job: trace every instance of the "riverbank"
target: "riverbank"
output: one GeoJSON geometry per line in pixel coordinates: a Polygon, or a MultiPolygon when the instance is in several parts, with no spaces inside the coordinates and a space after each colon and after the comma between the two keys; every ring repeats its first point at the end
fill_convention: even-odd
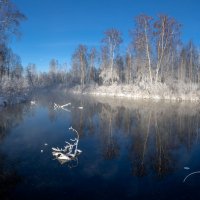
{"type": "Polygon", "coordinates": [[[185,84],[177,85],[174,87],[170,87],[165,84],[160,83],[156,85],[152,84],[148,84],[128,85],[119,85],[115,84],[106,86],[90,85],[84,87],[82,90],[80,86],[73,87],[75,88],[70,89],[70,93],[71,92],[75,94],[79,94],[97,96],[102,96],[117,97],[121,98],[142,99],[149,99],[158,101],[160,100],[181,101],[200,101],[200,90],[197,85],[189,85],[185,84]]]}

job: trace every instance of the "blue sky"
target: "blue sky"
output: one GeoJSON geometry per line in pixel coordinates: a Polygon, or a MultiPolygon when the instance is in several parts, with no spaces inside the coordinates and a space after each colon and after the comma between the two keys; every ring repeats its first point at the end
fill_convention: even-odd
{"type": "Polygon", "coordinates": [[[117,28],[123,33],[124,47],[130,40],[128,31],[134,27],[134,17],[142,13],[155,17],[161,13],[167,14],[174,17],[177,21],[183,25],[182,32],[182,37],[183,41],[187,41],[191,39],[198,45],[200,44],[200,0],[13,0],[13,1],[21,11],[27,16],[28,20],[22,23],[21,28],[22,35],[20,39],[14,39],[10,45],[13,49],[14,52],[20,55],[24,66],[25,66],[29,63],[35,63],[39,71],[43,71],[48,69],[48,65],[51,58],[56,58],[62,63],[67,62],[68,66],[70,66],[70,58],[72,53],[78,44],[85,44],[89,46],[99,46],[105,30],[109,28],[117,28]]]}

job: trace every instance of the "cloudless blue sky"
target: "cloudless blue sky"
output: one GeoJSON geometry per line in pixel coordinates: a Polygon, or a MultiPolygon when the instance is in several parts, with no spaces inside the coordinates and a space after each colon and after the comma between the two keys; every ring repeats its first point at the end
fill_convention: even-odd
{"type": "Polygon", "coordinates": [[[99,46],[105,30],[109,28],[117,28],[123,33],[124,47],[130,40],[128,31],[134,27],[134,17],[142,13],[155,17],[159,14],[163,13],[173,17],[180,23],[183,25],[182,32],[182,38],[184,42],[193,39],[196,44],[200,45],[200,0],[13,0],[13,1],[21,11],[27,16],[28,20],[22,23],[21,27],[22,37],[18,40],[14,39],[10,45],[13,49],[14,52],[20,55],[24,66],[25,66],[29,63],[35,63],[40,71],[47,70],[51,58],[56,58],[61,63],[67,62],[68,66],[70,66],[70,58],[72,53],[78,44],[85,44],[89,46],[99,46]]]}

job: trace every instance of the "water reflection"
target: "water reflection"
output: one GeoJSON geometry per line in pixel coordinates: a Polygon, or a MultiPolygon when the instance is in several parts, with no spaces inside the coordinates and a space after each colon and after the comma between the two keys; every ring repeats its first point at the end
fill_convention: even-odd
{"type": "MultiPolygon", "coordinates": [[[[0,150],[0,199],[9,199],[8,196],[10,196],[10,191],[17,185],[22,182],[22,178],[19,174],[16,169],[16,163],[10,162],[8,161],[6,153],[2,153],[0,150]]],[[[0,145],[9,133],[11,129],[18,126],[23,121],[24,113],[30,112],[30,106],[29,104],[25,104],[23,105],[19,105],[5,108],[0,111],[0,145]]]]}
{"type": "MultiPolygon", "coordinates": [[[[143,193],[145,198],[151,196],[150,189],[146,187],[147,182],[152,190],[156,193],[157,189],[152,188],[157,184],[158,188],[162,189],[162,195],[172,188],[177,188],[177,182],[182,184],[183,179],[190,171],[185,174],[183,170],[184,166],[189,166],[191,170],[199,170],[199,163],[198,156],[200,149],[198,148],[199,140],[200,109],[199,104],[191,103],[153,102],[126,100],[103,98],[92,98],[76,95],[71,95],[55,92],[43,92],[42,94],[38,94],[33,98],[38,104],[33,106],[26,104],[5,109],[0,112],[0,133],[1,137],[0,158],[0,177],[4,177],[9,173],[9,177],[5,179],[0,179],[0,184],[6,191],[10,191],[10,187],[3,186],[10,177],[15,188],[13,195],[16,195],[15,189],[19,197],[28,197],[28,191],[34,190],[36,195],[37,194],[50,192],[55,193],[60,186],[59,196],[61,200],[65,196],[63,192],[67,192],[69,198],[79,199],[83,197],[88,197],[87,189],[91,188],[90,192],[93,191],[91,195],[95,198],[100,193],[99,199],[108,199],[115,198],[117,194],[128,198],[133,196],[138,197],[143,193]],[[79,148],[84,151],[80,156],[70,160],[73,162],[66,162],[61,166],[59,163],[52,160],[52,151],[51,147],[60,147],[71,138],[66,129],[71,126],[76,129],[80,135],[79,148]],[[71,113],[61,109],[54,110],[54,103],[61,105],[71,102],[70,108],[71,113]],[[70,192],[81,186],[81,190],[77,193],[70,192]],[[157,182],[163,180],[163,185],[157,182]],[[19,160],[18,164],[13,164],[17,160],[19,160]],[[23,177],[24,181],[20,181],[20,177],[23,177]],[[26,187],[27,192],[25,196],[24,191],[26,187]],[[45,151],[40,153],[41,148],[45,151]],[[43,147],[46,142],[48,146],[43,147]],[[13,148],[7,149],[12,145],[13,148]],[[102,196],[105,193],[107,197],[102,196]],[[168,182],[170,177],[171,183],[168,182]],[[47,192],[46,188],[50,188],[47,192]],[[68,165],[71,169],[65,166],[68,165]]],[[[59,198],[52,195],[52,199],[59,198]]]]}
{"type": "Polygon", "coordinates": [[[159,176],[164,176],[176,170],[178,166],[180,158],[177,156],[184,150],[190,152],[193,146],[199,142],[199,109],[198,104],[165,102],[133,102],[120,100],[106,99],[101,98],[96,101],[90,100],[89,107],[88,109],[84,110],[84,113],[77,112],[73,113],[73,124],[81,132],[90,132],[91,130],[94,132],[100,132],[99,136],[102,144],[102,155],[106,160],[117,159],[120,155],[120,149],[124,149],[125,145],[128,149],[128,156],[131,162],[132,174],[139,177],[146,176],[154,171],[159,176]],[[99,130],[95,130],[94,125],[99,130]]]}
{"type": "Polygon", "coordinates": [[[103,157],[108,160],[113,159],[118,157],[120,152],[120,148],[118,140],[114,129],[114,133],[113,130],[113,126],[115,122],[118,111],[114,109],[113,109],[108,105],[103,105],[99,114],[101,120],[100,127],[101,131],[102,129],[103,145],[103,157]]]}
{"type": "Polygon", "coordinates": [[[8,198],[10,195],[10,191],[17,185],[22,182],[22,178],[17,171],[13,166],[14,165],[10,166],[5,163],[7,163],[6,156],[4,154],[0,153],[0,199],[10,199],[8,198]]]}
{"type": "Polygon", "coordinates": [[[24,104],[22,105],[18,105],[10,107],[7,107],[0,110],[0,140],[4,138],[9,131],[11,129],[15,127],[23,121],[24,114],[29,112],[30,110],[30,105],[28,104],[24,104]]]}
{"type": "Polygon", "coordinates": [[[199,143],[199,127],[200,121],[199,117],[200,111],[198,104],[184,102],[180,103],[168,102],[159,102],[137,101],[124,100],[108,98],[97,98],[95,99],[77,95],[58,95],[56,93],[48,98],[43,96],[40,102],[43,106],[48,106],[50,120],[54,122],[59,114],[54,111],[54,101],[61,105],[65,104],[67,102],[72,102],[70,109],[71,113],[70,114],[72,125],[79,133],[81,137],[89,137],[96,134],[98,137],[101,144],[102,157],[106,160],[115,160],[120,157],[121,151],[126,152],[131,164],[131,172],[133,176],[142,177],[154,172],[159,176],[164,176],[175,171],[179,165],[179,156],[183,150],[190,152],[194,144],[199,143]],[[80,106],[85,109],[79,109],[80,106]]]}

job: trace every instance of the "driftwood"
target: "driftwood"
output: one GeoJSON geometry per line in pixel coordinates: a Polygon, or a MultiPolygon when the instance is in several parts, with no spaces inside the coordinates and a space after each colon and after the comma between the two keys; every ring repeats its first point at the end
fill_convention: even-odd
{"type": "Polygon", "coordinates": [[[54,110],[56,110],[60,109],[64,110],[68,112],[72,112],[66,108],[68,106],[72,104],[70,103],[66,103],[68,104],[61,105],[54,103],[54,110]]]}
{"type": "MultiPolygon", "coordinates": [[[[73,128],[71,127],[68,129],[76,133],[76,138],[74,139],[70,139],[70,142],[65,142],[66,144],[63,149],[61,148],[56,147],[52,147],[52,155],[62,164],[72,161],[76,161],[76,163],[78,163],[78,159],[77,156],[82,152],[79,148],[78,150],[79,135],[77,131],[73,128]]],[[[69,165],[72,167],[74,167],[74,165],[69,165]]]]}

